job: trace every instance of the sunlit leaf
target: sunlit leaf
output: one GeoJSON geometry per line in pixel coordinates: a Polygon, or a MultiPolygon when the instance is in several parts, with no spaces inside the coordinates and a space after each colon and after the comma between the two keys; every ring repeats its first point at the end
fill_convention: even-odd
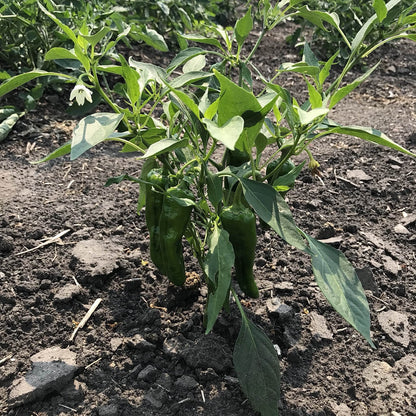
{"type": "Polygon", "coordinates": [[[204,270],[206,274],[215,288],[213,292],[208,294],[206,333],[209,333],[212,329],[229,293],[231,278],[231,272],[234,262],[234,253],[227,231],[216,226],[208,239],[208,251],[204,266],[204,270]]]}
{"type": "Polygon", "coordinates": [[[115,131],[123,117],[123,114],[105,113],[95,113],[97,114],[89,115],[81,120],[73,131],[71,150],[71,161],[77,158],[92,147],[101,142],[109,138],[115,131]]]}
{"type": "Polygon", "coordinates": [[[366,296],[360,281],[357,276],[354,268],[340,251],[329,245],[322,243],[306,234],[304,234],[309,244],[308,250],[312,257],[312,266],[315,278],[322,292],[336,311],[364,337],[372,347],[374,347],[370,333],[370,315],[369,308],[366,296]]]}

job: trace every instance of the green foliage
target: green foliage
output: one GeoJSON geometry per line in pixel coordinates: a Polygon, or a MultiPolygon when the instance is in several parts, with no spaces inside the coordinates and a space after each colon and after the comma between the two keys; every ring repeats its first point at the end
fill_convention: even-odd
{"type": "MultiPolygon", "coordinates": [[[[307,161],[312,174],[316,174],[319,164],[314,158],[309,147],[312,142],[330,134],[345,134],[388,147],[411,156],[416,156],[391,140],[378,130],[357,126],[345,126],[332,122],[329,115],[337,104],[370,76],[374,68],[344,86],[345,76],[361,59],[389,40],[402,37],[416,40],[415,16],[404,12],[394,17],[380,41],[367,43],[381,20],[385,22],[399,1],[375,2],[376,13],[366,21],[352,39],[348,40],[338,15],[309,9],[296,0],[284,1],[274,6],[265,0],[260,11],[263,27],[255,45],[247,51],[244,46],[254,24],[251,8],[235,23],[234,29],[213,28],[216,38],[200,34],[183,34],[181,39],[196,41],[210,48],[191,47],[180,51],[165,68],[152,64],[139,62],[114,53],[114,47],[129,36],[132,27],[72,28],[42,5],[40,10],[60,28],[70,46],[53,47],[46,54],[47,60],[70,61],[74,70],[69,74],[36,70],[7,78],[0,86],[0,97],[34,79],[60,76],[75,84],[71,96],[82,109],[85,100],[93,102],[93,90],[110,110],[81,118],[73,133],[71,143],[63,145],[41,161],[46,161],[68,154],[73,159],[80,157],[92,147],[107,140],[121,142],[123,152],[136,151],[144,162],[139,178],[123,175],[109,180],[108,184],[129,180],[140,183],[139,207],[161,209],[160,220],[154,221],[155,215],[147,215],[148,228],[158,227],[156,247],[165,248],[163,241],[169,241],[169,265],[180,259],[173,271],[153,256],[161,274],[165,274],[174,284],[182,284],[186,277],[181,246],[185,237],[200,266],[208,291],[205,321],[207,332],[213,330],[220,311],[228,308],[231,292],[241,314],[242,326],[234,350],[234,364],[242,389],[255,409],[265,416],[278,415],[280,373],[278,358],[272,343],[261,330],[248,319],[239,300],[242,292],[256,298],[258,290],[248,291],[242,279],[232,279],[240,271],[243,257],[222,217],[229,207],[239,207],[251,222],[255,215],[289,245],[309,255],[318,286],[335,310],[373,346],[370,334],[370,313],[365,294],[353,267],[339,250],[315,240],[298,228],[288,205],[281,194],[296,186],[295,179],[307,161]],[[301,16],[320,28],[330,25],[348,43],[349,55],[341,71],[329,85],[327,81],[338,54],[320,61],[309,45],[305,43],[302,61],[282,64],[272,79],[267,79],[251,61],[264,35],[289,16],[301,16]],[[301,104],[277,81],[283,72],[294,72],[301,75],[310,95],[301,104]],[[259,77],[264,87],[259,93],[252,90],[253,74],[259,77]],[[118,76],[119,83],[110,88],[106,78],[109,74],[118,76]],[[303,155],[305,160],[296,166],[290,161],[293,155],[303,155]],[[153,183],[151,172],[161,173],[164,181],[153,183]],[[214,57],[220,61],[210,67],[206,64],[214,57]],[[157,208],[151,198],[158,196],[157,208]]],[[[144,30],[150,44],[159,48],[158,37],[144,30]]],[[[246,244],[251,253],[243,267],[250,269],[253,262],[252,244],[246,244]]],[[[253,226],[247,236],[253,242],[256,237],[253,226]]],[[[15,114],[5,110],[5,120],[15,114]]],[[[251,269],[245,276],[254,279],[251,269]]]]}
{"type": "MultiPolygon", "coordinates": [[[[387,33],[392,30],[392,23],[397,16],[408,8],[413,8],[413,13],[416,13],[416,7],[413,0],[396,1],[395,7],[388,11],[383,0],[366,1],[356,0],[314,0],[306,2],[309,10],[318,10],[330,13],[334,13],[342,19],[342,29],[347,39],[351,41],[371,17],[375,15],[377,19],[370,35],[366,40],[367,43],[376,42],[385,38],[387,33]]],[[[339,31],[327,26],[317,26],[312,24],[312,36],[311,38],[305,34],[309,42],[320,56],[325,57],[328,53],[333,54],[338,52],[341,59],[346,60],[350,54],[350,50],[345,40],[339,31]]],[[[292,37],[292,42],[297,41],[300,31],[292,37]]],[[[306,27],[311,27],[308,23],[306,27]]],[[[305,22],[303,26],[305,29],[305,22]]]]}

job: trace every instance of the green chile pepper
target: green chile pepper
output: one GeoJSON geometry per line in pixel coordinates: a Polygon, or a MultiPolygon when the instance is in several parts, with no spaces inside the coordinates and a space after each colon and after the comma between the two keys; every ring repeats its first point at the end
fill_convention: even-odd
{"type": "Polygon", "coordinates": [[[147,185],[146,192],[145,217],[150,237],[150,256],[152,261],[162,274],[165,274],[165,267],[160,245],[161,238],[159,225],[164,199],[164,193],[160,188],[164,189],[168,181],[167,176],[163,174],[162,169],[158,168],[150,170],[145,179],[153,185],[147,185]]]}
{"type": "MultiPolygon", "coordinates": [[[[278,172],[277,172],[268,178],[268,183],[272,185],[277,178],[278,177],[283,176],[289,173],[291,170],[295,168],[295,165],[289,158],[281,167],[278,172]]],[[[269,163],[269,164],[266,169],[266,175],[268,175],[280,164],[281,160],[282,159],[278,159],[269,163]]]]}
{"type": "Polygon", "coordinates": [[[159,223],[160,231],[160,249],[163,260],[164,273],[173,284],[178,285],[183,285],[186,279],[183,252],[182,238],[185,232],[193,207],[181,205],[175,198],[184,198],[193,200],[194,198],[192,193],[182,185],[169,188],[166,192],[159,223]]]}
{"type": "Polygon", "coordinates": [[[234,250],[235,258],[234,267],[237,281],[242,291],[248,296],[252,298],[259,298],[259,292],[254,279],[253,270],[257,240],[256,227],[256,219],[255,215],[251,210],[240,203],[236,203],[231,206],[224,208],[220,215],[223,227],[229,234],[229,238],[234,250]]]}
{"type": "Polygon", "coordinates": [[[242,164],[250,161],[250,156],[247,152],[236,149],[231,151],[232,150],[227,149],[227,166],[231,166],[238,167],[242,165],[242,164]]]}

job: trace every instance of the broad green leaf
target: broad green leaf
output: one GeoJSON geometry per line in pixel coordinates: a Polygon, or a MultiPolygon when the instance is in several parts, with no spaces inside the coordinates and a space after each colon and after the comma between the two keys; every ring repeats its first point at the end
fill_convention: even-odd
{"type": "Polygon", "coordinates": [[[309,101],[311,105],[312,109],[316,109],[321,108],[323,104],[321,95],[316,89],[309,81],[305,79],[305,81],[307,84],[309,96],[309,101]]]}
{"type": "Polygon", "coordinates": [[[329,112],[329,108],[316,108],[309,111],[305,111],[300,108],[296,108],[297,112],[298,112],[299,118],[301,125],[305,126],[315,121],[316,119],[321,117],[329,112]]]}
{"type": "Polygon", "coordinates": [[[277,92],[282,100],[281,105],[284,109],[280,110],[288,123],[291,130],[295,131],[300,123],[298,113],[294,111],[293,101],[289,91],[282,87],[278,85],[267,83],[266,85],[274,91],[277,92]]]}
{"type": "Polygon", "coordinates": [[[223,49],[220,43],[217,39],[209,37],[206,37],[202,35],[198,34],[180,34],[181,37],[187,40],[191,41],[205,44],[209,44],[217,47],[222,50],[223,49]]]}
{"type": "Polygon", "coordinates": [[[200,119],[200,112],[198,106],[192,98],[182,91],[178,89],[172,88],[169,84],[165,83],[170,87],[170,89],[175,96],[189,109],[190,109],[197,118],[200,119]]]}
{"type": "Polygon", "coordinates": [[[188,139],[179,140],[171,138],[167,138],[159,141],[153,144],[149,147],[144,155],[139,158],[144,159],[155,156],[172,151],[179,148],[185,147],[188,143],[188,139]]]}
{"type": "Polygon", "coordinates": [[[31,162],[29,163],[34,164],[36,164],[45,162],[65,155],[69,154],[71,150],[71,142],[69,141],[43,158],[37,161],[31,162]]]}
{"type": "Polygon", "coordinates": [[[17,112],[17,111],[16,107],[12,106],[5,106],[0,108],[0,121],[2,121],[4,120],[13,114],[17,112]]]}
{"type": "Polygon", "coordinates": [[[357,78],[351,83],[337,90],[331,97],[330,103],[329,106],[330,110],[332,108],[340,101],[352,91],[368,78],[372,73],[378,66],[380,62],[379,62],[371,68],[362,75],[357,78]]]}
{"type": "Polygon", "coordinates": [[[210,202],[211,202],[214,207],[217,207],[220,202],[221,202],[223,197],[222,186],[222,180],[219,176],[215,175],[208,171],[206,175],[206,180],[208,197],[210,202]]]}
{"type": "Polygon", "coordinates": [[[183,73],[185,74],[191,72],[201,71],[205,66],[206,64],[206,60],[204,55],[197,55],[191,59],[186,62],[183,66],[183,73]]]}
{"type": "Polygon", "coordinates": [[[244,130],[245,136],[241,138],[247,142],[236,146],[240,150],[251,149],[263,123],[264,117],[261,112],[262,108],[255,96],[250,92],[240,87],[219,72],[214,70],[215,75],[219,81],[221,86],[221,91],[218,103],[218,125],[221,126],[235,116],[241,116],[244,120],[244,130]]]}
{"type": "Polygon", "coordinates": [[[161,35],[153,29],[145,27],[135,27],[137,30],[130,32],[130,36],[134,39],[143,41],[150,46],[158,50],[166,53],[169,49],[162,35],[161,35]]]}
{"type": "MultiPolygon", "coordinates": [[[[351,49],[352,53],[355,53],[362,44],[365,38],[371,30],[371,29],[373,25],[377,19],[377,14],[374,14],[373,16],[369,18],[365,24],[363,25],[354,38],[351,44],[351,49]]],[[[387,12],[388,11],[392,9],[392,8],[401,2],[401,0],[390,0],[386,5],[387,12]]]]}
{"type": "Polygon", "coordinates": [[[99,65],[98,64],[97,69],[99,72],[105,72],[114,74],[122,76],[123,70],[121,66],[117,65],[99,65]]]}
{"type": "Polygon", "coordinates": [[[283,192],[288,190],[293,184],[300,173],[305,163],[305,161],[301,163],[286,174],[281,176],[280,177],[279,175],[273,183],[273,187],[279,192],[283,192]]]}
{"type": "Polygon", "coordinates": [[[357,126],[338,126],[334,127],[330,127],[328,130],[328,134],[336,133],[340,134],[344,134],[360,138],[364,140],[378,144],[398,151],[411,156],[416,157],[416,154],[409,151],[396,143],[387,136],[378,130],[372,128],[357,126]]]}
{"type": "Polygon", "coordinates": [[[345,257],[343,253],[333,247],[326,244],[322,243],[304,233],[309,245],[308,251],[311,255],[313,272],[319,287],[327,299],[337,312],[359,332],[368,342],[373,347],[375,347],[371,339],[370,330],[370,316],[368,303],[361,283],[357,276],[354,268],[345,257]]]}
{"type": "Polygon", "coordinates": [[[192,47],[190,48],[189,48],[179,52],[171,62],[167,68],[166,70],[169,74],[170,73],[175,69],[180,66],[184,64],[189,60],[195,57],[196,56],[206,54],[208,51],[202,49],[197,47],[192,47]]]}
{"type": "Polygon", "coordinates": [[[25,112],[20,112],[22,113],[14,113],[8,116],[5,120],[0,123],[0,142],[1,142],[6,139],[8,135],[12,130],[14,126],[19,119],[24,113],[25,112]]]}
{"type": "Polygon", "coordinates": [[[284,240],[289,244],[301,250],[305,250],[307,246],[302,238],[294,221],[290,210],[283,198],[273,187],[267,184],[243,178],[241,182],[243,189],[244,196],[249,205],[253,208],[257,215],[264,221],[284,240]]]}
{"type": "Polygon", "coordinates": [[[209,333],[212,329],[229,293],[231,278],[231,271],[234,264],[234,251],[229,239],[228,232],[216,226],[208,238],[208,251],[204,265],[204,271],[215,288],[213,292],[208,294],[206,333],[209,333]]]}
{"type": "Polygon", "coordinates": [[[293,72],[311,76],[315,78],[319,75],[319,67],[309,65],[305,62],[299,62],[297,63],[282,63],[278,70],[281,72],[293,72]]]}
{"type": "Polygon", "coordinates": [[[318,59],[313,52],[310,47],[308,43],[307,42],[304,44],[303,57],[303,61],[308,65],[319,68],[320,67],[318,59]]]}
{"type": "Polygon", "coordinates": [[[165,80],[167,76],[166,72],[162,68],[152,64],[148,63],[144,63],[137,61],[136,61],[132,58],[129,59],[129,64],[133,67],[140,72],[143,71],[147,71],[148,73],[150,78],[155,80],[158,84],[164,85],[164,80],[165,80]]]}
{"type": "Polygon", "coordinates": [[[192,83],[197,82],[210,77],[214,74],[205,72],[201,72],[197,71],[199,72],[189,72],[185,74],[179,76],[170,82],[170,86],[174,88],[179,88],[185,85],[191,84],[192,83]]]}
{"type": "Polygon", "coordinates": [[[6,71],[0,71],[0,80],[5,80],[11,77],[6,71]]]}
{"type": "Polygon", "coordinates": [[[72,135],[71,156],[71,161],[77,158],[92,147],[101,142],[109,138],[115,131],[123,117],[123,114],[105,113],[95,113],[97,114],[90,115],[82,119],[75,128],[72,135]]]}
{"type": "Polygon", "coordinates": [[[68,78],[72,79],[73,77],[68,75],[55,72],[49,72],[41,70],[32,70],[32,71],[17,75],[9,78],[0,85],[0,97],[28,82],[39,77],[48,76],[55,76],[68,78]]]}
{"type": "Polygon", "coordinates": [[[236,40],[239,48],[242,46],[245,40],[250,33],[253,27],[253,20],[251,14],[251,5],[248,10],[244,16],[242,18],[238,19],[235,25],[234,31],[236,40]]]}
{"type": "Polygon", "coordinates": [[[233,352],[233,361],[235,369],[243,391],[248,398],[252,407],[263,416],[278,416],[278,404],[280,396],[280,371],[277,353],[272,343],[262,330],[249,320],[243,311],[240,303],[238,301],[238,305],[242,316],[242,322],[239,334],[233,352]]]}
{"type": "Polygon", "coordinates": [[[375,9],[377,16],[379,22],[382,22],[385,18],[387,15],[387,8],[385,3],[384,0],[373,0],[373,2],[372,4],[374,9],[375,9]]]}
{"type": "Polygon", "coordinates": [[[319,74],[319,84],[322,85],[328,77],[330,73],[330,70],[333,64],[339,53],[339,51],[336,51],[334,55],[332,55],[330,59],[326,62],[319,74]]]}
{"type": "Polygon", "coordinates": [[[68,50],[64,48],[58,47],[54,47],[47,52],[44,57],[45,61],[55,60],[62,59],[74,60],[78,60],[78,58],[75,54],[68,50]]]}
{"type": "Polygon", "coordinates": [[[92,48],[96,48],[94,47],[112,30],[108,27],[103,27],[102,29],[93,35],[85,35],[81,34],[80,36],[86,40],[88,41],[92,48]]]}
{"type": "Polygon", "coordinates": [[[227,122],[221,126],[218,126],[215,122],[208,119],[202,119],[203,123],[206,125],[207,129],[212,137],[217,140],[224,144],[228,149],[233,150],[235,149],[235,146],[244,128],[244,121],[242,117],[238,116],[234,116],[227,122]]]}
{"type": "Polygon", "coordinates": [[[120,55],[119,57],[122,67],[122,76],[125,82],[127,88],[126,92],[131,104],[134,106],[140,98],[142,93],[142,89],[140,88],[139,81],[140,75],[137,70],[129,65],[123,56],[120,55]]]}
{"type": "Polygon", "coordinates": [[[330,13],[328,12],[313,10],[309,10],[308,6],[302,6],[296,13],[320,28],[325,31],[328,31],[323,22],[326,22],[337,29],[346,44],[350,47],[350,44],[344,33],[338,24],[340,23],[339,16],[334,12],[330,13]]]}

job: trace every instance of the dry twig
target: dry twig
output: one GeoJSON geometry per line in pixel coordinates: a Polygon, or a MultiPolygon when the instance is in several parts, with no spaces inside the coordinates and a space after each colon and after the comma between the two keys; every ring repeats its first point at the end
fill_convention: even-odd
{"type": "Polygon", "coordinates": [[[95,311],[102,300],[101,298],[98,298],[90,308],[84,317],[74,330],[70,338],[69,337],[69,341],[72,341],[75,337],[79,329],[80,329],[83,327],[94,312],[95,311]]]}

